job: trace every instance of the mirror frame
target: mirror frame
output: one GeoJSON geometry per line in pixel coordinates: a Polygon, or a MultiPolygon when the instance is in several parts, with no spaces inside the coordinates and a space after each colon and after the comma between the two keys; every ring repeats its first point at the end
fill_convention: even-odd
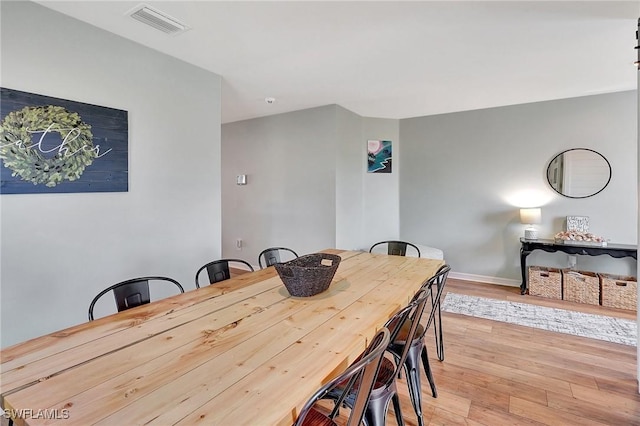
{"type": "Polygon", "coordinates": [[[554,156],[549,162],[546,169],[546,178],[547,182],[553,191],[565,197],[570,198],[577,199],[588,198],[596,195],[604,190],[609,184],[611,180],[612,174],[612,168],[610,163],[606,157],[600,153],[592,149],[586,148],[571,148],[563,151],[554,156]],[[549,171],[552,164],[557,158],[566,153],[572,151],[577,151],[579,150],[584,151],[588,151],[592,152],[596,154],[604,160],[609,170],[608,178],[606,182],[599,190],[588,195],[582,196],[575,196],[567,195],[559,191],[552,185],[551,180],[549,175],[549,171]]]}

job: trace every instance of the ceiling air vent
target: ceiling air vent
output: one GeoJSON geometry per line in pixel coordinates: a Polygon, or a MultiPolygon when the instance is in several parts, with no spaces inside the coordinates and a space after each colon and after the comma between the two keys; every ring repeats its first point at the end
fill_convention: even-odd
{"type": "Polygon", "coordinates": [[[163,12],[161,12],[146,5],[140,5],[128,12],[128,15],[137,20],[165,33],[173,35],[186,31],[189,27],[176,19],[163,12]]]}

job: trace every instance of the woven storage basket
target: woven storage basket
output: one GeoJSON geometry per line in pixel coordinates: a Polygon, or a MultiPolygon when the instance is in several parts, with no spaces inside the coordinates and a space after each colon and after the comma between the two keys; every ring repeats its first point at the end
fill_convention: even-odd
{"type": "Polygon", "coordinates": [[[634,277],[628,277],[604,274],[600,274],[600,280],[602,299],[602,306],[631,310],[637,310],[637,279],[634,277]]]}
{"type": "Polygon", "coordinates": [[[282,263],[276,263],[274,266],[285,286],[292,296],[301,297],[306,297],[315,295],[327,290],[333,278],[341,260],[340,256],[331,254],[321,253],[316,253],[299,257],[288,262],[282,263]]]}
{"type": "Polygon", "coordinates": [[[596,273],[583,271],[576,271],[565,268],[562,272],[563,300],[581,303],[596,305],[600,305],[600,279],[596,273]]]}
{"type": "Polygon", "coordinates": [[[542,267],[540,266],[529,266],[529,294],[532,295],[555,299],[562,299],[562,277],[560,269],[542,267]]]}

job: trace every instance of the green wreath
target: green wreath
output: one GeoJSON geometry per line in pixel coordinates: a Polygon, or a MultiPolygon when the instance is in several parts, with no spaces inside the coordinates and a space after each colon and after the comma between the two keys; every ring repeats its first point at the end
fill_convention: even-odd
{"type": "Polygon", "coordinates": [[[12,170],[12,176],[19,176],[24,180],[36,184],[42,184],[52,188],[64,180],[73,181],[79,178],[84,171],[85,167],[91,165],[97,154],[94,148],[91,126],[83,122],[78,114],[59,106],[47,105],[49,106],[25,107],[20,110],[10,112],[4,119],[0,126],[0,157],[6,167],[12,170]],[[53,157],[45,158],[40,142],[40,133],[46,130],[60,134],[63,142],[53,157]],[[36,131],[35,144],[31,136],[36,131]]]}

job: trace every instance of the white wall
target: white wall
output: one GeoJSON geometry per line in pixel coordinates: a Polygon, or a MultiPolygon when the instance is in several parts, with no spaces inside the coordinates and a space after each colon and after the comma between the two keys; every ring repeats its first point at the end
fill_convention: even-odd
{"type": "Polygon", "coordinates": [[[222,167],[223,220],[222,249],[224,257],[244,259],[253,265],[258,265],[257,255],[264,249],[273,246],[284,246],[293,249],[300,255],[318,251],[335,245],[336,179],[336,106],[327,106],[222,125],[222,153],[224,160],[222,167]],[[241,186],[236,185],[237,174],[247,174],[247,185],[241,186]],[[236,239],[243,239],[243,250],[236,249],[236,239]]]}
{"type": "MultiPolygon", "coordinates": [[[[568,215],[590,216],[591,231],[618,243],[635,244],[637,240],[637,91],[624,92],[400,120],[400,137],[402,141],[400,187],[401,237],[443,249],[454,272],[519,281],[519,237],[523,235],[524,225],[520,224],[516,203],[523,190],[535,194],[520,201],[542,203],[542,224],[538,227],[541,238],[550,238],[564,227],[564,218],[568,215]],[[577,147],[590,148],[603,154],[611,163],[613,174],[609,186],[596,196],[583,199],[570,199],[556,194],[546,182],[546,166],[560,151],[577,147]]],[[[579,256],[577,267],[581,269],[635,275],[636,263],[631,259],[615,260],[606,255],[597,257],[579,256]]],[[[562,267],[567,267],[567,255],[536,252],[528,257],[528,263],[562,267]]]]}
{"type": "Polygon", "coordinates": [[[322,107],[225,124],[222,126],[223,182],[223,253],[225,257],[241,258],[257,266],[257,256],[262,249],[272,246],[288,246],[300,254],[313,252],[329,247],[348,249],[366,249],[375,241],[398,238],[399,226],[398,184],[399,180],[399,143],[398,120],[370,118],[364,118],[336,105],[322,107]],[[393,140],[393,174],[366,174],[367,139],[393,140]],[[248,174],[248,184],[242,187],[235,184],[236,174],[248,174]],[[243,250],[237,250],[235,241],[239,238],[243,240],[243,250]]]}
{"type": "MultiPolygon", "coordinates": [[[[636,119],[635,91],[402,120],[364,118],[335,105],[232,123],[223,125],[223,254],[227,257],[241,257],[256,265],[258,252],[268,246],[285,245],[304,253],[327,247],[366,249],[375,241],[398,238],[441,249],[456,273],[500,283],[520,283],[519,240],[524,231],[513,198],[523,190],[535,190],[545,198],[540,236],[550,238],[563,228],[566,215],[589,215],[592,231],[617,243],[636,243],[636,119]],[[575,147],[591,148],[602,153],[612,164],[614,174],[608,187],[595,197],[578,200],[558,196],[546,182],[546,165],[558,152],[575,147]],[[393,141],[393,174],[366,174],[366,140],[383,138],[393,141]],[[235,176],[241,172],[249,175],[248,186],[235,186],[235,176]],[[318,177],[330,182],[335,177],[333,192],[319,185],[318,177]],[[303,222],[311,214],[309,208],[318,214],[312,227],[303,222]],[[246,244],[242,252],[235,249],[235,239],[242,238],[246,244]],[[291,190],[294,184],[309,190],[291,190]],[[323,145],[321,154],[313,149],[323,145]]],[[[628,275],[637,273],[634,260],[579,256],[577,268],[628,275]]],[[[535,251],[528,259],[529,264],[567,267],[567,255],[535,251]]]]}
{"type": "MultiPolygon", "coordinates": [[[[365,118],[363,123],[365,142],[369,140],[390,140],[392,144],[392,173],[366,173],[363,186],[365,239],[363,248],[367,249],[375,242],[387,240],[394,240],[399,238],[400,226],[399,179],[402,172],[401,151],[401,143],[399,135],[399,120],[374,118],[365,118]]],[[[410,240],[415,243],[422,244],[421,241],[410,240]]],[[[367,154],[365,149],[363,156],[367,154]]]]}
{"type": "Polygon", "coordinates": [[[200,264],[220,255],[221,214],[220,169],[220,77],[29,2],[1,2],[2,58],[2,87],[126,110],[129,115],[129,193],[1,195],[1,291],[2,347],[86,321],[89,302],[101,289],[121,280],[142,275],[167,275],[180,281],[187,290],[194,288],[193,277],[200,264]]]}
{"type": "Polygon", "coordinates": [[[364,181],[367,164],[366,159],[366,142],[363,138],[363,119],[358,115],[341,107],[336,107],[337,134],[336,155],[336,247],[347,249],[360,249],[364,247],[365,225],[363,219],[366,215],[363,192],[364,181]]]}

